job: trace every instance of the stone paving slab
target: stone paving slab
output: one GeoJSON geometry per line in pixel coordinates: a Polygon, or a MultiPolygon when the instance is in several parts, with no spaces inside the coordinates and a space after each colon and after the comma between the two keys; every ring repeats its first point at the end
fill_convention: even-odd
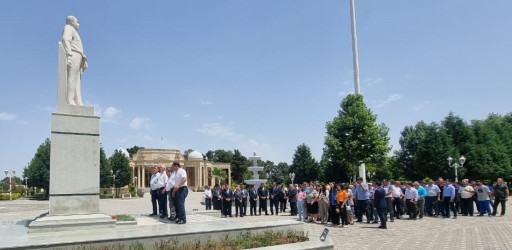
{"type": "MultiPolygon", "coordinates": [[[[427,217],[421,220],[396,220],[392,223],[388,222],[388,230],[378,230],[376,224],[357,223],[347,228],[332,227],[327,226],[331,230],[328,237],[333,240],[336,249],[356,248],[361,249],[461,249],[512,249],[512,214],[509,209],[509,214],[503,217],[469,217],[459,216],[457,220],[451,219],[433,218],[427,217]]],[[[190,192],[186,200],[187,218],[187,224],[192,224],[215,221],[225,223],[242,221],[247,222],[273,221],[295,219],[287,213],[276,216],[256,216],[234,217],[234,207],[232,218],[220,218],[220,212],[214,212],[202,213],[205,209],[201,203],[203,194],[190,192]],[[194,208],[200,212],[193,212],[194,208]]],[[[113,199],[108,200],[104,199],[100,200],[100,209],[103,213],[111,215],[118,214],[130,214],[136,216],[141,225],[166,224],[171,222],[146,216],[151,212],[151,204],[149,196],[127,200],[113,199]]],[[[18,200],[16,201],[0,201],[0,225],[7,225],[22,220],[30,220],[43,213],[48,212],[48,201],[43,201],[18,200]]],[[[312,223],[304,223],[304,229],[310,237],[319,237],[326,226],[312,223]]],[[[509,199],[507,206],[512,209],[512,203],[509,199]]]]}

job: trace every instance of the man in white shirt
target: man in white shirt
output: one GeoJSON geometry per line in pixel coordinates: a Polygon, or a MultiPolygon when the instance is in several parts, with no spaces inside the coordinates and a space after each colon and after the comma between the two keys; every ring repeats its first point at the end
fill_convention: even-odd
{"type": "Polygon", "coordinates": [[[181,166],[179,162],[173,162],[172,167],[176,173],[175,178],[175,186],[172,192],[172,195],[175,199],[176,212],[177,216],[176,223],[179,224],[185,224],[186,222],[185,203],[185,199],[188,194],[187,175],[185,170],[181,166]]]}
{"type": "Polygon", "coordinates": [[[209,187],[210,186],[206,186],[205,188],[204,195],[205,200],[206,210],[211,210],[212,204],[212,193],[209,187]]]}
{"type": "Polygon", "coordinates": [[[154,216],[158,215],[157,212],[157,202],[158,198],[157,185],[157,181],[160,175],[160,174],[155,166],[152,169],[152,173],[150,181],[150,190],[153,213],[148,216],[154,216]]]}
{"type": "Polygon", "coordinates": [[[403,209],[402,202],[403,194],[401,188],[401,184],[399,181],[395,181],[395,183],[392,187],[392,193],[391,193],[393,200],[393,207],[395,208],[394,213],[394,214],[397,219],[401,219],[403,214],[403,209]]]}
{"type": "Polygon", "coordinates": [[[172,171],[172,167],[171,170],[167,170],[168,180],[166,187],[166,192],[168,196],[169,214],[168,220],[172,221],[176,219],[176,208],[173,201],[175,201],[174,200],[171,194],[172,194],[172,191],[175,185],[175,180],[174,182],[175,175],[175,171],[172,171]]]}
{"type": "Polygon", "coordinates": [[[458,194],[460,198],[461,210],[462,216],[473,216],[474,209],[473,204],[473,197],[475,193],[475,191],[471,185],[467,185],[469,184],[469,180],[465,178],[462,182],[462,187],[459,188],[459,190],[458,194]]]}
{"type": "Polygon", "coordinates": [[[160,218],[167,218],[168,215],[167,210],[167,200],[166,187],[168,180],[168,178],[166,172],[166,167],[162,164],[159,168],[160,175],[159,175],[156,186],[157,186],[159,205],[160,218]]]}
{"type": "Polygon", "coordinates": [[[433,180],[430,180],[426,186],[425,185],[426,192],[427,190],[426,205],[426,209],[428,216],[433,216],[435,211],[435,213],[436,217],[439,213],[438,204],[437,204],[440,199],[441,199],[440,195],[441,191],[439,187],[435,184],[433,180]]]}
{"type": "Polygon", "coordinates": [[[419,198],[418,193],[418,191],[414,188],[413,187],[412,183],[407,183],[406,186],[405,198],[407,209],[407,211],[409,216],[408,220],[416,220],[417,213],[417,209],[416,205],[419,198]]]}

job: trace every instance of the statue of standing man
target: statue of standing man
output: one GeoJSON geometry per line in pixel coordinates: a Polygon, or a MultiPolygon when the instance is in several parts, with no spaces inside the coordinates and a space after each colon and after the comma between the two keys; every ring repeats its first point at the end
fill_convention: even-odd
{"type": "Polygon", "coordinates": [[[66,53],[67,63],[67,103],[70,105],[83,106],[81,95],[81,77],[83,73],[88,66],[86,57],[84,53],[81,39],[78,33],[79,26],[78,19],[73,16],[67,16],[66,20],[66,24],[63,30],[62,37],[62,44],[66,53]]]}

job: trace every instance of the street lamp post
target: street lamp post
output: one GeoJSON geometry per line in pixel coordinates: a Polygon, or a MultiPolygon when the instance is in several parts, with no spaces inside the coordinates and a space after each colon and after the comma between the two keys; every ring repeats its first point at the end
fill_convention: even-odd
{"type": "Polygon", "coordinates": [[[289,173],[289,176],[292,182],[292,186],[294,183],[295,174],[296,173],[293,172],[289,173]]]}
{"type": "Polygon", "coordinates": [[[26,190],[26,195],[28,198],[28,181],[29,177],[25,177],[25,181],[26,185],[25,184],[26,188],[25,186],[26,190]]]}
{"type": "MultiPolygon", "coordinates": [[[[17,170],[13,169],[10,174],[9,177],[9,192],[10,200],[12,200],[12,178],[14,174],[15,176],[16,171],[17,170]]],[[[4,170],[4,172],[6,176],[6,178],[9,173],[9,171],[8,170],[4,170]]]]}
{"type": "Polygon", "coordinates": [[[117,171],[116,170],[115,174],[113,170],[111,170],[111,175],[113,178],[113,192],[112,190],[113,197],[114,199],[115,185],[115,180],[117,171]]]}
{"type": "Polygon", "coordinates": [[[463,156],[462,155],[459,159],[459,163],[456,162],[452,164],[453,158],[450,156],[447,158],[449,166],[454,168],[455,170],[455,181],[457,184],[458,180],[458,168],[462,168],[465,162],[466,158],[463,156]],[[459,164],[460,162],[460,166],[459,164]]]}

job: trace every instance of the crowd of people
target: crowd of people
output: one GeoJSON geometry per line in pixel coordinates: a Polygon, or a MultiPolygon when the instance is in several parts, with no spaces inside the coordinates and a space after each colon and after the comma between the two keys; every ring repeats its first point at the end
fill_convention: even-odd
{"type": "Polygon", "coordinates": [[[215,185],[211,190],[208,186],[204,192],[206,209],[221,210],[221,217],[232,217],[233,201],[235,209],[235,217],[248,215],[246,211],[249,202],[250,216],[261,216],[263,211],[264,215],[269,215],[267,208],[270,207],[270,215],[285,213],[289,202],[291,216],[298,216],[298,220],[306,222],[326,224],[330,223],[334,226],[347,227],[355,222],[363,223],[363,216],[366,217],[366,223],[380,224],[378,228],[387,229],[387,221],[392,222],[396,219],[404,219],[405,214],[409,220],[421,219],[425,216],[457,219],[457,215],[466,216],[473,216],[476,205],[478,216],[496,216],[499,204],[501,207],[500,216],[505,215],[507,201],[510,193],[508,187],[500,177],[493,187],[479,180],[469,182],[466,178],[459,183],[455,183],[450,179],[439,178],[436,182],[432,180],[425,183],[419,181],[403,183],[399,181],[375,180],[370,184],[363,182],[363,178],[359,178],[353,183],[329,183],[325,185],[317,182],[304,183],[300,185],[278,185],[275,181],[269,189],[263,183],[257,188],[253,184],[248,191],[243,184],[232,190],[229,185],[215,185]]]}
{"type": "Polygon", "coordinates": [[[164,165],[152,169],[152,175],[150,181],[152,209],[153,209],[151,216],[160,216],[160,218],[166,218],[179,224],[186,224],[185,199],[188,195],[187,176],[186,171],[181,166],[179,162],[173,162],[171,169],[167,169],[164,165]]]}

